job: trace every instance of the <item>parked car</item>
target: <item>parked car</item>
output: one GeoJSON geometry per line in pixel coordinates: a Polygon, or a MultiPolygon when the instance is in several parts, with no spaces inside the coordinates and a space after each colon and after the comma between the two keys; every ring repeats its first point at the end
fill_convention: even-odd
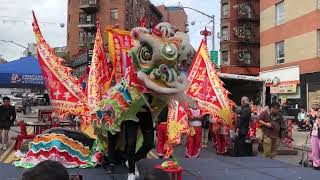
{"type": "MultiPolygon", "coordinates": [[[[19,98],[12,95],[1,95],[1,97],[8,97],[10,98],[11,104],[13,106],[14,106],[18,103],[16,102],[21,102],[22,104],[22,98],[19,98]]],[[[1,102],[2,102],[2,98],[1,98],[1,102]]]]}
{"type": "Polygon", "coordinates": [[[23,110],[23,106],[22,102],[18,101],[20,102],[18,102],[15,104],[15,108],[17,112],[22,112],[23,110]]]}

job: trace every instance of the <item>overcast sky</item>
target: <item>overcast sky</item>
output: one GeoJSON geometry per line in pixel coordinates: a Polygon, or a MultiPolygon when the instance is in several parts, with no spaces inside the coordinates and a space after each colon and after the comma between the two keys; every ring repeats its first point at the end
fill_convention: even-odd
{"type": "MultiPolygon", "coordinates": [[[[0,40],[7,40],[16,42],[24,46],[31,42],[35,42],[35,40],[31,25],[32,19],[31,11],[34,10],[36,14],[43,34],[45,38],[51,47],[62,46],[66,46],[66,26],[63,28],[59,27],[61,23],[67,24],[67,0],[0,0],[0,40]]],[[[220,28],[219,19],[220,21],[220,0],[151,0],[155,5],[159,5],[163,4],[167,6],[176,5],[180,2],[184,6],[192,7],[202,11],[210,15],[214,14],[216,23],[215,22],[216,35],[220,28]]],[[[212,23],[208,24],[211,19],[191,10],[187,10],[189,25],[194,20],[196,25],[190,26],[190,39],[196,50],[201,40],[200,30],[206,26],[212,30],[212,23]]],[[[22,56],[24,49],[18,46],[0,41],[0,54],[5,59],[9,61],[17,59],[22,56]]],[[[219,49],[218,39],[216,37],[216,45],[215,49],[219,49]]],[[[211,39],[208,40],[209,48],[211,50],[211,39]]]]}

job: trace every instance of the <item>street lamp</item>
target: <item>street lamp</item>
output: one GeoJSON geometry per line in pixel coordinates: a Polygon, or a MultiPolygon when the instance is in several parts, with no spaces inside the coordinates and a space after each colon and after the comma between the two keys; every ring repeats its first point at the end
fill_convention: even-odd
{"type": "Polygon", "coordinates": [[[25,47],[25,46],[11,40],[12,41],[6,40],[0,40],[1,42],[10,43],[18,46],[25,49],[27,52],[27,56],[29,56],[33,53],[31,53],[29,48],[27,47],[25,47]]]}
{"type": "Polygon", "coordinates": [[[11,43],[21,47],[25,49],[26,49],[28,48],[24,46],[13,41],[4,40],[0,40],[0,41],[8,43],[11,43]]]}
{"type": "MultiPolygon", "coordinates": [[[[188,9],[192,10],[212,19],[213,26],[212,33],[212,48],[214,51],[215,47],[215,31],[214,27],[215,19],[214,20],[215,16],[213,14],[212,16],[205,13],[196,9],[189,7],[179,6],[184,9],[188,9]]],[[[204,29],[206,30],[203,30],[206,32],[207,36],[208,36],[206,28],[204,29]]],[[[204,35],[206,39],[206,36],[203,34],[202,34],[203,32],[203,31],[201,31],[201,35],[203,35],[204,35]]]]}

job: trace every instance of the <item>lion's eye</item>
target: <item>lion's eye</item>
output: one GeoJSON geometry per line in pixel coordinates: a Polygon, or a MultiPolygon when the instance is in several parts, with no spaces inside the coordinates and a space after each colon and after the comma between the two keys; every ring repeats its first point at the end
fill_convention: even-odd
{"type": "Polygon", "coordinates": [[[143,45],[139,50],[138,55],[139,53],[139,59],[143,61],[141,62],[147,61],[147,62],[152,60],[152,54],[153,56],[152,52],[153,54],[152,49],[152,47],[148,45],[143,45]]]}
{"type": "Polygon", "coordinates": [[[167,59],[169,60],[173,60],[177,58],[178,56],[177,49],[175,45],[171,43],[168,43],[161,46],[161,55],[167,59]]]}

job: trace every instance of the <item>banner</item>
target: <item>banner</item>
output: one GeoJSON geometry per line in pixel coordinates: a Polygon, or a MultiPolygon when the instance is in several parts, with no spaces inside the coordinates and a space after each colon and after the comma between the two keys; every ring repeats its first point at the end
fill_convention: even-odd
{"type": "Polygon", "coordinates": [[[87,83],[87,87],[88,105],[90,109],[90,112],[94,112],[98,102],[100,101],[102,97],[110,87],[113,74],[108,70],[110,69],[107,63],[107,62],[104,50],[103,42],[100,29],[100,24],[98,19],[97,25],[97,29],[92,59],[91,66],[87,83]]]}
{"type": "Polygon", "coordinates": [[[86,97],[81,86],[80,82],[75,77],[71,75],[71,69],[62,65],[63,59],[55,56],[53,51],[47,43],[43,37],[39,27],[35,16],[33,11],[33,30],[35,34],[37,42],[37,46],[38,58],[42,71],[43,76],[46,86],[48,90],[52,105],[56,112],[63,114],[82,114],[85,110],[81,104],[85,104],[86,97]]]}
{"type": "Polygon", "coordinates": [[[126,73],[127,66],[128,67],[130,67],[132,63],[131,59],[128,54],[131,49],[133,46],[133,40],[131,39],[130,32],[117,29],[111,29],[113,28],[109,25],[106,29],[107,34],[108,38],[108,46],[111,62],[114,68],[113,70],[115,74],[115,77],[116,83],[119,83],[121,79],[126,73]]]}
{"type": "Polygon", "coordinates": [[[223,119],[224,123],[230,126],[233,118],[232,108],[234,104],[228,97],[229,93],[223,86],[224,84],[218,76],[213,63],[210,61],[210,57],[208,53],[207,47],[204,41],[202,41],[196,56],[191,67],[189,71],[188,79],[191,81],[187,89],[186,93],[199,103],[199,105],[204,114],[208,113],[213,115],[213,118],[219,119],[223,119]]]}
{"type": "MultiPolygon", "coordinates": [[[[232,109],[234,104],[228,97],[229,92],[223,88],[223,82],[219,78],[213,64],[210,60],[207,48],[204,41],[202,41],[192,65],[189,70],[188,79],[191,81],[185,93],[190,96],[197,101],[199,105],[203,115],[208,113],[212,115],[213,119],[222,119],[225,125],[231,126],[234,116],[232,109]]],[[[187,114],[187,110],[181,105],[177,102],[172,102],[169,107],[168,120],[168,141],[166,145],[166,152],[167,156],[171,155],[173,150],[173,146],[180,143],[181,139],[181,134],[189,132],[189,123],[187,114]]]]}

